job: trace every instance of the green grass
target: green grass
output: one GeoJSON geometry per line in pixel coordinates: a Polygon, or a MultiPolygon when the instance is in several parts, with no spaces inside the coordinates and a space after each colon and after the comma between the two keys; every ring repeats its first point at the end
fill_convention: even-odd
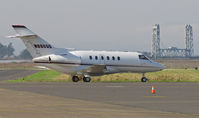
{"type": "Polygon", "coordinates": [[[43,70],[45,71],[41,71],[37,73],[27,76],[23,78],[21,78],[14,80],[8,80],[11,82],[51,82],[55,81],[54,78],[62,74],[54,70],[43,70]]]}
{"type": "Polygon", "coordinates": [[[167,69],[159,72],[155,72],[146,74],[146,75],[148,78],[152,78],[151,81],[153,82],[157,82],[155,81],[160,82],[199,82],[199,72],[198,70],[190,69],[167,69]]]}
{"type": "MultiPolygon", "coordinates": [[[[199,82],[199,70],[187,69],[165,69],[165,70],[157,72],[147,73],[146,76],[149,80],[151,82],[199,82]]],[[[60,73],[54,70],[44,70],[32,75],[26,76],[28,77],[21,78],[14,80],[9,80],[9,82],[67,82],[71,81],[71,77],[68,75],[60,73]]],[[[142,74],[130,73],[120,73],[116,74],[106,75],[102,76],[92,77],[92,82],[140,82],[140,80],[142,76],[142,74]]]]}
{"type": "MultiPolygon", "coordinates": [[[[191,69],[165,69],[165,70],[157,72],[146,73],[146,75],[145,75],[149,80],[151,82],[199,82],[199,71],[191,69]]],[[[95,81],[112,82],[140,82],[140,78],[142,77],[142,74],[130,73],[122,73],[122,74],[104,75],[105,76],[94,77],[93,80],[95,81]]]]}

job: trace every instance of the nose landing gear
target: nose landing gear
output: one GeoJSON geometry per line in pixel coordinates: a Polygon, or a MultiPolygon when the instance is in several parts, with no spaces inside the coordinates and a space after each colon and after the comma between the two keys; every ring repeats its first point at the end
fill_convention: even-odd
{"type": "Polygon", "coordinates": [[[145,77],[145,73],[142,74],[141,82],[147,82],[149,80],[145,77]]]}

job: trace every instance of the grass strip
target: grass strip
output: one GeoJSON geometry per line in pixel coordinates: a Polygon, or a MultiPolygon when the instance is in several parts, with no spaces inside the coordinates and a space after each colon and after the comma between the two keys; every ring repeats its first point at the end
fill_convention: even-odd
{"type": "MultiPolygon", "coordinates": [[[[190,69],[165,69],[165,70],[157,72],[146,73],[146,76],[149,80],[149,82],[199,82],[199,72],[198,70],[190,69]]],[[[9,80],[9,82],[67,82],[72,81],[70,75],[63,74],[58,72],[54,70],[45,70],[34,74],[21,78],[14,80],[9,80]]],[[[116,73],[118,74],[114,74],[101,76],[92,77],[92,82],[140,82],[140,80],[142,76],[142,74],[132,73],[116,73]]]]}

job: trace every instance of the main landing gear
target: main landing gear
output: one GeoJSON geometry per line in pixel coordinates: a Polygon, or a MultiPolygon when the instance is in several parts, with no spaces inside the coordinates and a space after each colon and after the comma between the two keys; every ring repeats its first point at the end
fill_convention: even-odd
{"type": "Polygon", "coordinates": [[[91,78],[89,77],[83,77],[83,81],[86,82],[90,82],[91,80],[91,78]]]}
{"type": "Polygon", "coordinates": [[[145,77],[145,73],[143,73],[141,80],[141,82],[147,82],[149,80],[145,77]]]}
{"type": "Polygon", "coordinates": [[[78,82],[80,80],[78,76],[73,76],[72,79],[73,82],[78,82]]]}
{"type": "MultiPolygon", "coordinates": [[[[91,78],[89,77],[84,76],[82,79],[83,79],[83,82],[90,82],[91,80],[91,78]]],[[[141,82],[147,82],[149,80],[145,77],[145,73],[143,73],[141,80],[141,82]]],[[[72,79],[73,82],[77,82],[81,79],[77,76],[73,76],[72,79]]]]}
{"type": "MultiPolygon", "coordinates": [[[[81,79],[77,76],[73,76],[72,79],[73,82],[77,82],[81,79]]],[[[83,80],[85,82],[90,82],[91,80],[91,78],[89,77],[85,77],[84,75],[83,80]]]]}

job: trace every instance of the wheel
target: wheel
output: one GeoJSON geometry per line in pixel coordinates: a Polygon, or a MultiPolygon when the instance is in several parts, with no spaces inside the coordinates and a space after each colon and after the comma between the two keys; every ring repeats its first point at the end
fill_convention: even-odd
{"type": "Polygon", "coordinates": [[[89,77],[84,77],[83,80],[85,82],[90,82],[91,80],[91,78],[89,77]]]}
{"type": "Polygon", "coordinates": [[[73,82],[78,82],[79,80],[78,76],[73,76],[72,79],[73,82]]]}
{"type": "Polygon", "coordinates": [[[141,81],[143,82],[147,82],[147,78],[146,77],[142,77],[141,81]]]}

